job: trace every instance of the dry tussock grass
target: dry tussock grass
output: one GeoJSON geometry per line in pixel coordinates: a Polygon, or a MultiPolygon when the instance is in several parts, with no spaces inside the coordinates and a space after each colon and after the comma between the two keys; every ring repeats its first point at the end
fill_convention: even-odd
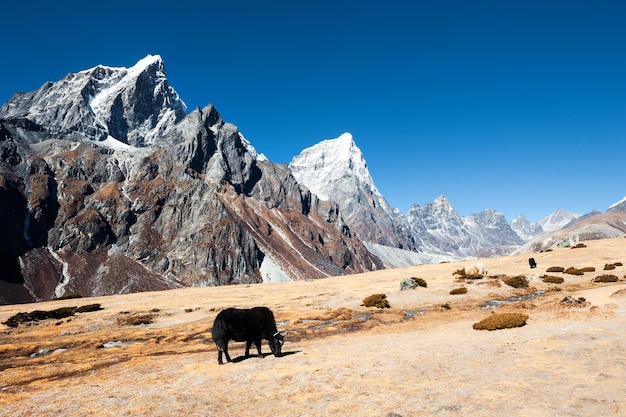
{"type": "MultiPolygon", "coordinates": [[[[529,415],[545,412],[555,415],[576,408],[597,415],[610,415],[611,398],[626,389],[621,377],[626,370],[620,358],[626,355],[626,344],[622,336],[626,289],[615,290],[621,283],[595,284],[587,277],[568,276],[559,293],[528,271],[527,255],[481,260],[496,277],[526,275],[533,286],[522,291],[501,284],[500,277],[466,282],[470,289],[462,298],[449,293],[459,285],[452,273],[460,267],[459,263],[428,265],[306,282],[214,288],[198,288],[93,299],[104,309],[57,320],[47,320],[0,329],[0,406],[6,415],[191,415],[214,416],[263,414],[323,415],[385,415],[393,411],[401,415],[510,415],[511,406],[529,415]],[[266,304],[273,309],[281,331],[289,330],[282,358],[242,359],[244,345],[233,342],[230,353],[240,361],[218,368],[209,329],[216,314],[225,307],[249,307],[266,304]],[[530,316],[529,325],[500,332],[475,332],[471,325],[485,317],[484,302],[524,294],[537,290],[548,291],[540,297],[501,306],[496,312],[530,316]],[[407,276],[421,276],[428,281],[428,287],[415,291],[399,291],[398,281],[407,276]],[[392,308],[378,309],[359,305],[369,294],[386,294],[392,308]],[[525,385],[519,393],[508,393],[506,404],[498,399],[511,377],[525,385]],[[587,298],[589,305],[574,308],[560,303],[567,296],[587,298]],[[611,378],[611,385],[595,389],[598,367],[611,378]],[[523,350],[525,361],[519,364],[508,354],[510,345],[523,350]],[[527,397],[549,398],[549,402],[528,404],[527,397]],[[597,403],[586,399],[604,396],[610,397],[597,403]],[[539,364],[552,368],[554,379],[539,364]],[[603,343],[611,346],[611,350],[597,350],[603,343]],[[121,342],[109,348],[102,347],[111,342],[121,342]]],[[[600,267],[626,251],[626,239],[590,243],[578,251],[558,250],[533,255],[540,265],[560,264],[571,265],[576,259],[600,267]]],[[[0,322],[21,311],[75,306],[75,299],[35,305],[0,306],[0,322]]]]}

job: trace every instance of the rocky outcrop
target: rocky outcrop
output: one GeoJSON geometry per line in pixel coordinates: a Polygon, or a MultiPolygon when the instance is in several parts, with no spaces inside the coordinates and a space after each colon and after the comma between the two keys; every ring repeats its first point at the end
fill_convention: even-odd
{"type": "Polygon", "coordinates": [[[39,301],[74,293],[88,296],[170,288],[270,281],[278,275],[284,279],[309,279],[381,268],[383,263],[352,236],[335,203],[320,200],[299,184],[285,165],[276,165],[259,156],[233,125],[225,122],[213,106],[195,110],[178,120],[181,103],[163,79],[160,59],[145,59],[129,70],[101,67],[67,76],[63,81],[44,86],[36,92],[16,95],[0,110],[0,247],[9,272],[0,279],[1,303],[39,301]]]}

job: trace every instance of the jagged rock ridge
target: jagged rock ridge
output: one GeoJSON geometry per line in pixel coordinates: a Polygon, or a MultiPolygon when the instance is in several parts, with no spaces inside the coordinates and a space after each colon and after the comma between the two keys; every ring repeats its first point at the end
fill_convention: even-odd
{"type": "Polygon", "coordinates": [[[345,221],[358,238],[369,243],[405,249],[427,255],[424,259],[441,260],[442,255],[448,258],[503,255],[524,242],[513,230],[501,213],[490,210],[464,217],[459,216],[445,197],[440,197],[433,202],[422,207],[414,205],[405,216],[397,209],[391,207],[375,186],[362,153],[348,132],[335,139],[326,140],[304,150],[290,162],[290,167],[298,181],[322,198],[340,202],[345,221]]]}
{"type": "Polygon", "coordinates": [[[0,241],[0,249],[8,271],[0,281],[0,303],[31,302],[69,294],[100,295],[180,287],[186,285],[216,285],[258,282],[275,279],[305,279],[363,271],[382,267],[382,263],[351,235],[336,203],[323,201],[299,185],[286,166],[274,164],[259,156],[233,125],[225,122],[212,105],[186,113],[178,95],[167,83],[161,58],[148,56],[130,69],[100,67],[70,75],[56,83],[47,83],[34,93],[18,93],[0,109],[0,241]]]}

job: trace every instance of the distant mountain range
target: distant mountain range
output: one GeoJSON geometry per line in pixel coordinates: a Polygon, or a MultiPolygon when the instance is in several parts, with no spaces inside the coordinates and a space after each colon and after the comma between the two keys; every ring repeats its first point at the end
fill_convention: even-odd
{"type": "MultiPolygon", "coordinates": [[[[388,266],[402,266],[395,255],[391,255],[389,260],[381,248],[372,244],[405,249],[418,253],[420,262],[435,262],[445,258],[487,257],[505,255],[524,247],[526,243],[548,232],[560,230],[583,216],[558,209],[537,223],[531,223],[523,215],[508,223],[502,213],[494,210],[488,210],[460,217],[445,196],[440,196],[433,202],[423,206],[413,205],[406,215],[391,207],[378,190],[368,170],[364,156],[349,133],[344,133],[336,139],[325,140],[303,151],[291,161],[289,166],[296,179],[321,198],[340,202],[343,217],[350,230],[383,260],[388,266]]],[[[564,245],[576,240],[574,236],[549,242],[555,245],[564,245]]],[[[616,212],[624,211],[626,199],[608,209],[616,212]]],[[[411,263],[416,257],[408,257],[404,262],[411,263]]],[[[541,250],[545,245],[530,245],[541,250]]],[[[607,237],[615,235],[608,232],[607,237]]]]}
{"type": "Polygon", "coordinates": [[[604,213],[581,216],[559,210],[535,225],[521,217],[508,224],[503,215],[492,209],[460,218],[444,196],[425,206],[413,206],[406,215],[389,205],[373,183],[364,158],[350,134],[319,143],[296,156],[288,166],[270,162],[231,124],[226,122],[212,105],[190,111],[168,82],[160,56],[148,56],[130,68],[97,67],[66,76],[29,93],[17,93],[0,108],[0,254],[4,267],[0,280],[0,304],[30,302],[71,295],[92,296],[181,287],[311,279],[416,263],[506,254],[516,250],[563,244],[592,236],[576,229],[576,224],[590,225],[600,215],[611,216],[612,226],[594,232],[593,236],[615,235],[626,206],[623,199],[604,213]],[[536,240],[567,228],[580,231],[547,240],[536,240]]]}

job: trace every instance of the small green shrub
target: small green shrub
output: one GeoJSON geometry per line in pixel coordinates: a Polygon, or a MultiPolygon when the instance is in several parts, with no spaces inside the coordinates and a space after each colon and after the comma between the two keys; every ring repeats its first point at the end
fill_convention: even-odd
{"type": "Polygon", "coordinates": [[[604,268],[605,272],[607,270],[612,270],[616,268],[617,267],[613,264],[605,264],[604,268]]]}
{"type": "Polygon", "coordinates": [[[570,267],[563,271],[565,274],[576,275],[584,275],[584,271],[580,269],[574,267],[570,267]]]}
{"type": "Polygon", "coordinates": [[[449,303],[446,303],[444,304],[440,307],[444,310],[449,310],[451,309],[451,305],[450,307],[449,303]]]}
{"type": "Polygon", "coordinates": [[[618,277],[614,275],[599,275],[601,276],[597,276],[593,281],[597,283],[603,283],[616,282],[618,281],[618,277]]]}
{"type": "Polygon", "coordinates": [[[546,272],[562,272],[566,269],[565,268],[557,266],[552,266],[547,269],[546,272]]]}
{"type": "Polygon", "coordinates": [[[521,275],[519,276],[506,278],[502,281],[506,284],[514,288],[527,288],[528,286],[528,281],[525,276],[521,275]]]}
{"type": "Polygon", "coordinates": [[[477,330],[495,330],[519,327],[525,326],[529,317],[527,315],[519,313],[500,313],[496,314],[493,314],[479,322],[474,324],[473,328],[477,330]]]}
{"type": "Polygon", "coordinates": [[[565,280],[561,277],[553,276],[546,276],[542,278],[542,281],[546,283],[558,284],[562,284],[564,281],[565,280]]]}
{"type": "Polygon", "coordinates": [[[459,287],[461,288],[456,288],[450,291],[451,296],[452,295],[455,295],[466,294],[468,291],[466,287],[459,287]]]}
{"type": "Polygon", "coordinates": [[[390,304],[386,298],[386,294],[376,294],[366,297],[361,305],[367,307],[390,308],[390,304]]]}
{"type": "Polygon", "coordinates": [[[594,267],[583,267],[585,268],[580,268],[581,271],[586,272],[595,272],[596,268],[594,267]]]}

